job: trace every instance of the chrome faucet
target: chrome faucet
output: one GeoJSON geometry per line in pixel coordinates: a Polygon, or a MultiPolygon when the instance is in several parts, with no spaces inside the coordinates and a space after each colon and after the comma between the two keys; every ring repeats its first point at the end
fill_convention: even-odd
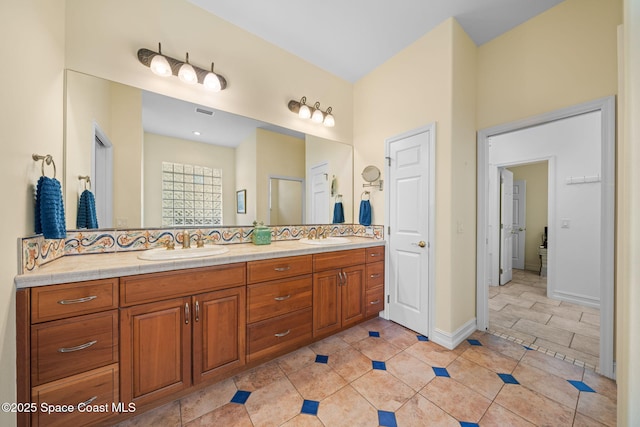
{"type": "Polygon", "coordinates": [[[182,234],[182,248],[185,249],[190,248],[190,234],[188,230],[184,230],[182,234]]]}

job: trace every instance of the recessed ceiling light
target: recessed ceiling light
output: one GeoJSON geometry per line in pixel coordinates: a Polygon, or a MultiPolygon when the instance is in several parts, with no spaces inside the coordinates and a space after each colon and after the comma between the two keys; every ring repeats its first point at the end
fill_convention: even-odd
{"type": "Polygon", "coordinates": [[[198,131],[193,131],[192,133],[196,136],[200,136],[202,134],[198,131]]]}

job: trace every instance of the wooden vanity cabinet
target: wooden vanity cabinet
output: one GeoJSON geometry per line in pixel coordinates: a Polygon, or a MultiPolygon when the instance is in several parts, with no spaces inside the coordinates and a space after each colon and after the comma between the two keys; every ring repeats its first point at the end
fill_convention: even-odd
{"type": "Polygon", "coordinates": [[[384,271],[384,246],[379,246],[366,249],[366,278],[365,317],[371,317],[376,316],[383,310],[385,305],[384,282],[385,276],[384,271]]]}
{"type": "Polygon", "coordinates": [[[252,262],[247,263],[248,278],[247,345],[247,357],[250,362],[266,359],[286,352],[310,343],[312,339],[312,255],[305,255],[252,262]]]}
{"type": "Polygon", "coordinates": [[[120,316],[121,340],[121,401],[142,405],[178,392],[209,379],[218,377],[245,364],[245,328],[246,312],[245,263],[221,266],[128,277],[121,280],[122,293],[129,296],[127,303],[132,306],[121,309],[120,316]],[[160,299],[161,301],[137,304],[134,295],[145,301],[160,299]],[[213,291],[190,295],[186,294],[193,289],[213,291]],[[154,292],[154,283],[168,284],[173,283],[174,287],[161,286],[154,292]],[[169,299],[162,299],[176,293],[185,295],[169,299]],[[146,292],[129,288],[142,287],[146,292]]]}
{"type": "Polygon", "coordinates": [[[363,320],[365,316],[365,268],[366,252],[364,248],[354,250],[338,251],[314,255],[313,298],[313,334],[314,338],[328,335],[341,329],[363,320]]]}
{"type": "MultiPolygon", "coordinates": [[[[45,405],[107,405],[119,401],[119,380],[118,278],[38,287],[19,291],[17,301],[20,309],[26,309],[28,315],[18,318],[18,349],[28,351],[18,357],[26,357],[30,362],[18,364],[19,389],[30,389],[29,399],[23,400],[24,396],[20,391],[20,402],[33,402],[40,410],[45,405]]],[[[56,413],[49,414],[39,411],[33,412],[29,418],[23,414],[17,419],[21,425],[90,425],[110,417],[110,412],[86,412],[77,410],[68,414],[56,413]]]]}

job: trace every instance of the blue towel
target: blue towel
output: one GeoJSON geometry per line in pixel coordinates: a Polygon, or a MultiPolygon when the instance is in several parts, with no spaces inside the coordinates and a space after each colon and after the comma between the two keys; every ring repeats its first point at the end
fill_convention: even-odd
{"type": "Polygon", "coordinates": [[[59,181],[52,177],[41,176],[37,184],[36,190],[35,217],[35,230],[36,234],[42,233],[45,238],[50,239],[61,239],[66,238],[66,228],[61,186],[59,181]]]}
{"type": "Polygon", "coordinates": [[[370,201],[368,200],[362,200],[360,204],[359,221],[361,225],[367,226],[371,225],[371,208],[370,201]]]}
{"type": "Polygon", "coordinates": [[[89,190],[85,189],[82,193],[78,205],[78,209],[76,225],[77,229],[94,229],[98,228],[97,218],[95,204],[95,197],[89,190]]]}
{"type": "Polygon", "coordinates": [[[333,219],[333,223],[336,224],[345,222],[343,204],[342,202],[336,202],[334,205],[333,219]]]}

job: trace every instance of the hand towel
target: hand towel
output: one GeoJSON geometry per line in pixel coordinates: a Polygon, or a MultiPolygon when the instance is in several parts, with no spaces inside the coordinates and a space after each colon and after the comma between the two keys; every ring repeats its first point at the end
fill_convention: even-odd
{"type": "Polygon", "coordinates": [[[337,202],[334,204],[333,221],[331,221],[335,224],[342,223],[346,222],[345,221],[344,216],[344,212],[343,203],[341,202],[337,202]]]}
{"type": "Polygon", "coordinates": [[[87,189],[82,192],[78,205],[78,210],[76,224],[77,229],[94,229],[98,228],[97,216],[95,206],[95,196],[87,189]]]}
{"type": "Polygon", "coordinates": [[[46,239],[61,239],[66,238],[66,227],[61,186],[60,182],[54,178],[42,176],[37,183],[36,192],[35,215],[35,230],[36,234],[42,233],[46,239]]]}
{"type": "Polygon", "coordinates": [[[370,201],[368,200],[362,200],[360,204],[359,219],[359,223],[362,225],[367,226],[371,225],[371,208],[370,201]]]}

